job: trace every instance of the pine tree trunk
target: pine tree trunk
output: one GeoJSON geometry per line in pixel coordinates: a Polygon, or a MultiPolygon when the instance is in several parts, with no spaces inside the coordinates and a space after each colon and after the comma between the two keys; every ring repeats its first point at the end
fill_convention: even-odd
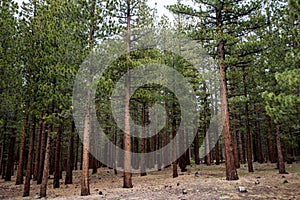
{"type": "Polygon", "coordinates": [[[177,162],[177,151],[176,144],[177,146],[176,141],[177,143],[176,138],[176,125],[175,110],[174,101],[173,104],[173,112],[172,129],[172,137],[173,147],[172,151],[173,155],[173,164],[172,162],[173,170],[173,178],[174,178],[178,177],[177,162]]]}
{"type": "Polygon", "coordinates": [[[78,133],[76,136],[76,140],[75,145],[76,143],[75,152],[75,157],[74,166],[74,170],[77,170],[78,168],[78,164],[79,150],[79,145],[80,147],[79,142],[80,139],[78,133]]]}
{"type": "Polygon", "coordinates": [[[41,184],[42,183],[43,173],[45,159],[45,155],[47,142],[47,138],[49,133],[46,132],[46,122],[43,122],[42,126],[41,147],[39,157],[40,157],[39,160],[40,160],[39,164],[37,180],[37,184],[41,184]]]}
{"type": "Polygon", "coordinates": [[[26,171],[26,175],[25,182],[24,186],[23,197],[29,196],[30,192],[30,184],[32,169],[33,156],[34,148],[34,139],[35,135],[36,117],[34,116],[32,116],[31,124],[30,135],[29,149],[28,156],[26,171]]]}
{"type": "Polygon", "coordinates": [[[69,138],[68,155],[66,171],[65,184],[72,184],[73,182],[72,175],[74,160],[73,150],[74,142],[74,138],[73,133],[74,135],[75,127],[74,122],[72,122],[71,125],[70,134],[71,134],[69,138]]]}
{"type": "Polygon", "coordinates": [[[146,111],[145,113],[146,106],[144,102],[143,101],[142,110],[142,130],[141,147],[141,165],[140,163],[141,169],[141,174],[139,175],[144,176],[146,176],[147,175],[146,170],[145,153],[146,153],[145,150],[145,134],[146,136],[145,130],[146,122],[145,124],[145,120],[146,116],[145,115],[146,111]]]}
{"type": "MultiPolygon", "coordinates": [[[[248,171],[250,172],[254,172],[253,168],[252,153],[251,136],[249,121],[249,115],[248,100],[246,100],[245,103],[244,108],[245,106],[245,122],[247,138],[247,157],[248,171]]],[[[243,77],[244,93],[244,97],[247,98],[247,92],[246,77],[246,73],[244,67],[243,70],[243,77]]]]}
{"type": "Polygon", "coordinates": [[[39,156],[40,154],[42,143],[41,144],[42,140],[42,133],[43,125],[43,121],[40,121],[38,128],[38,136],[36,144],[35,159],[34,163],[33,176],[33,180],[37,180],[38,178],[38,173],[40,160],[40,156],[39,156]]]}
{"type": "Polygon", "coordinates": [[[61,125],[58,126],[56,132],[57,132],[56,143],[55,154],[54,169],[54,173],[53,188],[59,188],[60,186],[60,181],[59,183],[60,175],[60,169],[61,151],[61,144],[62,136],[61,125]]]}
{"type": "Polygon", "coordinates": [[[25,142],[27,130],[28,122],[28,116],[26,113],[23,118],[22,133],[20,145],[19,157],[17,173],[16,181],[16,185],[24,184],[23,183],[23,176],[24,160],[24,156],[25,142]]]}
{"type": "Polygon", "coordinates": [[[268,133],[268,144],[269,158],[271,163],[276,163],[277,161],[276,162],[275,152],[273,144],[274,144],[273,140],[272,127],[271,123],[271,119],[267,114],[268,133]]]}
{"type": "Polygon", "coordinates": [[[127,0],[127,11],[126,15],[127,19],[127,67],[127,74],[125,86],[125,117],[124,122],[125,126],[124,135],[124,152],[125,150],[124,157],[124,174],[123,187],[126,188],[131,188],[133,187],[132,183],[131,164],[131,148],[130,127],[130,72],[130,68],[129,63],[131,47],[131,0],[127,0]]]}
{"type": "Polygon", "coordinates": [[[284,159],[282,151],[281,143],[280,134],[280,125],[278,124],[276,124],[276,142],[277,146],[278,158],[278,162],[279,172],[280,174],[284,174],[286,173],[284,159]]]}
{"type": "Polygon", "coordinates": [[[12,172],[14,163],[14,150],[16,139],[16,130],[17,129],[13,128],[12,127],[11,132],[9,147],[8,154],[7,164],[6,168],[5,181],[11,181],[12,172]]]}
{"type": "Polygon", "coordinates": [[[236,114],[233,114],[233,119],[234,123],[233,128],[233,144],[234,156],[235,164],[236,168],[240,168],[240,161],[239,157],[238,144],[238,139],[236,127],[236,114]]]}
{"type": "Polygon", "coordinates": [[[239,155],[241,163],[241,164],[245,164],[246,162],[245,156],[244,143],[244,138],[242,133],[241,130],[238,130],[238,138],[239,144],[238,142],[239,148],[239,155]]]}
{"type": "MultiPolygon", "coordinates": [[[[6,135],[5,131],[3,131],[3,135],[1,147],[0,162],[0,174],[2,174],[4,176],[3,170],[5,169],[5,164],[4,157],[5,153],[6,139],[6,135]]],[[[4,128],[5,130],[5,126],[4,124],[4,128]]]]}
{"type": "Polygon", "coordinates": [[[49,171],[50,163],[49,164],[50,158],[50,152],[52,139],[51,136],[51,128],[49,132],[47,135],[46,143],[45,156],[43,168],[42,181],[40,187],[40,197],[46,197],[47,187],[49,171]]]}
{"type": "Polygon", "coordinates": [[[257,117],[256,125],[256,129],[257,145],[257,154],[258,162],[262,164],[264,162],[262,146],[261,135],[260,122],[258,120],[260,116],[259,115],[258,111],[256,111],[256,119],[257,117]]]}
{"type": "MultiPolygon", "coordinates": [[[[229,180],[236,180],[238,179],[238,175],[236,169],[234,161],[233,149],[232,144],[232,139],[230,131],[229,111],[228,104],[228,97],[227,86],[226,75],[225,54],[224,41],[225,40],[221,39],[217,46],[217,53],[219,62],[218,63],[218,67],[220,80],[221,92],[221,101],[223,134],[224,144],[225,157],[226,173],[226,179],[229,180]]],[[[223,34],[222,30],[222,26],[223,22],[222,15],[223,4],[218,6],[216,10],[216,17],[218,30],[218,34],[222,35],[223,34]]]]}
{"type": "Polygon", "coordinates": [[[85,196],[90,195],[89,182],[89,141],[90,137],[89,139],[90,117],[89,108],[87,108],[86,111],[84,123],[84,132],[83,145],[82,164],[82,173],[81,192],[81,196],[85,196]]]}

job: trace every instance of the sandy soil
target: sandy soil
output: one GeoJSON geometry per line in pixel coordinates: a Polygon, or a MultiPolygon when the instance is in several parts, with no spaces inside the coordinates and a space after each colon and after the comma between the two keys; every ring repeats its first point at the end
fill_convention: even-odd
{"type": "MultiPolygon", "coordinates": [[[[133,175],[133,182],[134,186],[131,190],[122,188],[122,174],[114,175],[112,170],[105,168],[98,169],[98,173],[90,176],[90,187],[91,195],[86,197],[80,197],[80,171],[74,171],[74,184],[70,185],[64,185],[61,179],[61,188],[57,189],[53,189],[52,184],[53,179],[49,179],[49,184],[47,192],[47,199],[65,200],[82,199],[110,199],[115,200],[128,199],[132,200],[149,199],[157,200],[176,199],[266,199],[300,199],[300,163],[295,163],[292,165],[287,165],[286,168],[289,174],[279,175],[275,164],[254,164],[255,173],[248,173],[246,165],[242,166],[238,171],[240,179],[236,181],[225,181],[225,168],[224,164],[218,166],[214,165],[210,166],[203,165],[197,166],[194,165],[189,167],[187,172],[179,172],[179,178],[172,179],[172,172],[171,168],[158,172],[154,172],[150,173],[146,176],[142,177],[137,174],[133,175]],[[242,193],[238,191],[239,186],[245,187],[248,192],[242,193]]],[[[29,199],[38,198],[39,186],[32,181],[30,197],[22,198],[23,185],[14,186],[15,176],[12,182],[4,182],[4,180],[0,180],[0,199],[29,199]]]]}

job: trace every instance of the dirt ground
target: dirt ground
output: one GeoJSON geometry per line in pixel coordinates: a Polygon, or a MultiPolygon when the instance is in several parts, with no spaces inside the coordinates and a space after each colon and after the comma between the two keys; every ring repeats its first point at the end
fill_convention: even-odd
{"type": "MultiPolygon", "coordinates": [[[[172,168],[166,169],[159,172],[151,172],[146,176],[142,177],[137,174],[133,174],[133,183],[134,187],[131,189],[126,189],[122,188],[122,172],[115,176],[112,169],[104,168],[98,169],[98,173],[90,176],[90,187],[91,195],[86,197],[80,197],[80,171],[74,171],[74,184],[70,185],[64,185],[61,179],[61,188],[57,189],[53,189],[52,184],[53,180],[51,176],[48,183],[47,199],[65,200],[86,199],[110,199],[115,200],[128,199],[132,200],[149,199],[157,200],[176,199],[267,199],[300,199],[300,162],[285,166],[289,173],[283,175],[279,174],[275,164],[260,164],[254,163],[255,173],[248,173],[246,164],[238,170],[240,180],[234,181],[225,181],[225,168],[224,164],[218,166],[214,165],[208,166],[204,165],[196,166],[189,166],[187,172],[179,172],[179,177],[172,179],[172,168]],[[238,191],[239,186],[244,186],[248,192],[242,193],[238,191]]],[[[30,196],[25,198],[21,197],[24,185],[15,186],[15,176],[11,182],[4,182],[4,180],[0,180],[0,199],[31,199],[38,198],[39,186],[32,182],[30,196]]]]}

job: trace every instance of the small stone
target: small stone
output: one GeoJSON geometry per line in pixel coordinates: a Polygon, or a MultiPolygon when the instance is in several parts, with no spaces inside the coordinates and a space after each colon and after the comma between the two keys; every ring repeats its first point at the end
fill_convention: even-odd
{"type": "Polygon", "coordinates": [[[262,177],[259,176],[255,178],[259,179],[262,177]]]}
{"type": "Polygon", "coordinates": [[[34,199],[40,199],[41,198],[39,194],[37,193],[34,195],[34,199]]]}
{"type": "Polygon", "coordinates": [[[255,182],[255,186],[256,185],[260,184],[259,180],[256,180],[255,182]]]}
{"type": "Polygon", "coordinates": [[[99,191],[99,195],[103,195],[103,192],[101,191],[99,191]]]}
{"type": "Polygon", "coordinates": [[[238,189],[239,192],[242,193],[246,193],[247,191],[247,189],[243,186],[239,186],[238,189]]]}
{"type": "Polygon", "coordinates": [[[285,179],[283,183],[285,184],[288,183],[287,179],[286,181],[285,179]]]}
{"type": "Polygon", "coordinates": [[[282,176],[282,178],[285,178],[285,176],[282,176]]]}
{"type": "Polygon", "coordinates": [[[187,190],[183,189],[182,192],[183,194],[187,194],[187,190]]]}
{"type": "Polygon", "coordinates": [[[195,172],[195,176],[198,177],[199,177],[199,172],[195,172]]]}
{"type": "Polygon", "coordinates": [[[181,183],[177,183],[177,186],[181,185],[179,184],[181,183]]]}
{"type": "Polygon", "coordinates": [[[100,190],[99,189],[95,189],[96,192],[100,190]]]}

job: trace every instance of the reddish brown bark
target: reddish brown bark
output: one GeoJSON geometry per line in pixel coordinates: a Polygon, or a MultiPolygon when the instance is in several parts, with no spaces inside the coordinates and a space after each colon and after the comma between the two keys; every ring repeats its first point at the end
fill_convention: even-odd
{"type": "Polygon", "coordinates": [[[30,184],[32,169],[33,156],[34,148],[35,131],[36,123],[36,117],[34,116],[33,115],[31,120],[30,135],[29,150],[28,157],[26,171],[26,175],[25,182],[24,186],[23,197],[29,196],[30,192],[30,184]]]}
{"type": "Polygon", "coordinates": [[[40,155],[39,157],[40,153],[42,144],[42,133],[43,125],[43,121],[40,121],[38,127],[38,131],[37,129],[38,136],[36,144],[35,158],[33,172],[33,180],[37,180],[38,178],[38,174],[40,159],[40,155]]]}
{"type": "Polygon", "coordinates": [[[72,173],[73,169],[74,159],[73,151],[74,145],[74,136],[75,126],[73,121],[71,124],[69,142],[68,150],[68,154],[66,170],[65,184],[72,184],[73,182],[73,177],[72,173]]]}
{"type": "Polygon", "coordinates": [[[51,135],[51,129],[50,127],[49,132],[47,135],[46,143],[45,156],[44,163],[43,167],[44,167],[42,171],[43,171],[42,176],[42,181],[40,187],[40,197],[46,197],[47,189],[49,167],[50,165],[49,160],[50,162],[50,149],[52,140],[51,135]]]}
{"type": "Polygon", "coordinates": [[[24,160],[24,156],[25,142],[27,131],[28,120],[28,116],[26,113],[23,118],[22,133],[20,145],[19,157],[17,173],[16,181],[16,185],[24,184],[23,183],[23,176],[24,160]]]}
{"type": "MultiPolygon", "coordinates": [[[[226,179],[229,180],[237,180],[238,176],[235,165],[232,144],[232,139],[230,131],[229,111],[228,104],[228,97],[226,77],[225,53],[224,41],[225,40],[221,39],[220,40],[217,46],[217,53],[219,62],[218,63],[218,67],[220,80],[221,92],[222,125],[223,129],[222,128],[223,133],[224,145],[225,158],[226,172],[226,179]]],[[[216,17],[218,30],[218,34],[222,35],[222,29],[223,21],[222,16],[223,4],[221,4],[216,10],[216,17]]]]}
{"type": "Polygon", "coordinates": [[[59,183],[60,175],[60,167],[61,153],[61,149],[62,131],[60,125],[56,129],[57,136],[56,139],[55,158],[54,165],[54,173],[53,188],[59,188],[60,186],[60,181],[59,183]]]}
{"type": "Polygon", "coordinates": [[[46,130],[46,124],[44,121],[42,125],[41,141],[41,145],[39,153],[40,153],[39,156],[40,157],[39,160],[40,160],[39,163],[37,179],[37,184],[41,184],[42,183],[43,173],[45,159],[45,155],[47,142],[47,138],[48,136],[46,130]]]}

